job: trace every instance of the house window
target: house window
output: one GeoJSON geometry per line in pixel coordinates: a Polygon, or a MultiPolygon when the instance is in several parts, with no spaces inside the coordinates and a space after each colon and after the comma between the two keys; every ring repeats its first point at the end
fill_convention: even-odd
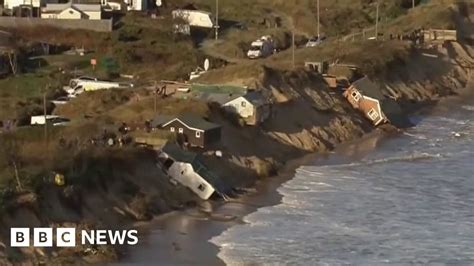
{"type": "Polygon", "coordinates": [[[373,108],[368,112],[368,116],[373,120],[376,120],[379,116],[377,112],[376,112],[374,108],[373,108]]]}
{"type": "Polygon", "coordinates": [[[195,138],[200,138],[201,134],[201,132],[200,131],[196,131],[195,136],[197,137],[195,138]]]}
{"type": "Polygon", "coordinates": [[[202,183],[198,186],[198,188],[199,190],[204,192],[206,189],[206,185],[202,183]]]}
{"type": "Polygon", "coordinates": [[[361,96],[357,91],[353,91],[355,92],[351,92],[353,93],[351,94],[353,98],[355,101],[359,101],[361,96]]]}
{"type": "Polygon", "coordinates": [[[246,102],[244,101],[242,101],[241,104],[242,107],[246,107],[246,102]]]}
{"type": "Polygon", "coordinates": [[[181,134],[183,133],[183,128],[179,128],[178,132],[181,134]]]}
{"type": "Polygon", "coordinates": [[[174,127],[170,127],[170,131],[173,132],[175,132],[175,128],[174,127]]]}

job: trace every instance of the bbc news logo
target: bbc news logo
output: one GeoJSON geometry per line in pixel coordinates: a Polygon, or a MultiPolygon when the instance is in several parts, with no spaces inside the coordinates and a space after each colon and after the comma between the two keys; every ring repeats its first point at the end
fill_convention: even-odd
{"type": "MultiPolygon", "coordinates": [[[[53,228],[33,228],[31,231],[30,228],[11,228],[10,233],[10,247],[27,247],[31,246],[38,247],[76,247],[76,228],[56,228],[54,231],[53,228]]],[[[136,245],[138,242],[138,234],[137,230],[80,230],[80,236],[81,244],[84,245],[136,245]]]]}

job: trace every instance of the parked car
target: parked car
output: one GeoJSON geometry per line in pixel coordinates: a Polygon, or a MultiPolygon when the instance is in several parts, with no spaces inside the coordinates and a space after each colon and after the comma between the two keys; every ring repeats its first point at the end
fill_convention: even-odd
{"type": "Polygon", "coordinates": [[[306,47],[315,47],[319,45],[326,40],[326,37],[324,36],[315,36],[311,38],[310,38],[306,44],[306,47]]]}
{"type": "Polygon", "coordinates": [[[64,87],[64,89],[67,93],[68,94],[67,97],[70,98],[75,98],[80,94],[84,92],[84,89],[82,85],[77,85],[76,87],[72,88],[68,86],[64,87]]]}
{"type": "Polygon", "coordinates": [[[247,53],[248,58],[252,59],[261,58],[267,57],[271,55],[275,52],[275,47],[274,42],[271,36],[262,36],[261,38],[251,43],[251,46],[247,53]]]}
{"type": "Polygon", "coordinates": [[[68,101],[69,103],[70,98],[67,96],[63,96],[56,98],[57,99],[51,101],[53,104],[57,106],[58,105],[62,105],[67,103],[68,101]]]}

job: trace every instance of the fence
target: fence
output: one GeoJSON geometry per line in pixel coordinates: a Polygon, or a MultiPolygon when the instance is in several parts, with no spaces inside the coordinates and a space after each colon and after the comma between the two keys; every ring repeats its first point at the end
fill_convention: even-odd
{"type": "Polygon", "coordinates": [[[364,40],[368,39],[372,37],[376,37],[376,33],[375,26],[373,26],[371,27],[365,28],[363,29],[359,32],[352,33],[343,37],[342,36],[342,41],[347,41],[364,40]]]}
{"type": "Polygon", "coordinates": [[[111,32],[113,23],[111,19],[107,20],[94,20],[72,19],[47,19],[35,18],[13,17],[0,17],[0,27],[11,28],[31,27],[40,26],[46,26],[59,28],[66,29],[78,29],[94,31],[101,32],[111,32]]]}

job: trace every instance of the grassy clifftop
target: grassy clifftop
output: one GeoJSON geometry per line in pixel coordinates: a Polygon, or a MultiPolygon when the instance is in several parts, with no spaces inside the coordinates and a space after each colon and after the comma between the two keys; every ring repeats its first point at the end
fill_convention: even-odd
{"type": "MultiPolygon", "coordinates": [[[[175,36],[172,32],[171,12],[174,8],[185,6],[188,1],[179,0],[168,3],[167,7],[160,10],[161,18],[153,19],[143,14],[128,14],[116,22],[117,29],[110,33],[97,33],[78,30],[61,30],[38,27],[15,30],[18,37],[27,41],[38,41],[87,48],[96,51],[98,58],[111,57],[119,63],[120,71],[149,79],[184,79],[191,70],[202,64],[206,50],[199,49],[202,34],[212,37],[212,31],[202,32],[199,40],[181,36],[175,36]]],[[[295,30],[298,39],[315,35],[317,31],[316,0],[285,1],[281,0],[244,0],[242,1],[221,1],[219,8],[219,17],[221,28],[220,38],[223,42],[216,49],[221,50],[233,57],[242,57],[242,47],[263,34],[272,34],[276,36],[282,48],[288,48],[291,40],[291,30],[295,30]],[[247,30],[239,30],[232,27],[236,23],[244,24],[247,30]]],[[[370,0],[339,0],[337,1],[320,1],[321,33],[330,36],[341,36],[372,25],[375,21],[376,3],[370,0]]],[[[380,22],[386,23],[407,13],[407,0],[387,0],[380,3],[380,22]]],[[[215,0],[197,0],[192,2],[199,8],[215,13],[215,0]]]]}

